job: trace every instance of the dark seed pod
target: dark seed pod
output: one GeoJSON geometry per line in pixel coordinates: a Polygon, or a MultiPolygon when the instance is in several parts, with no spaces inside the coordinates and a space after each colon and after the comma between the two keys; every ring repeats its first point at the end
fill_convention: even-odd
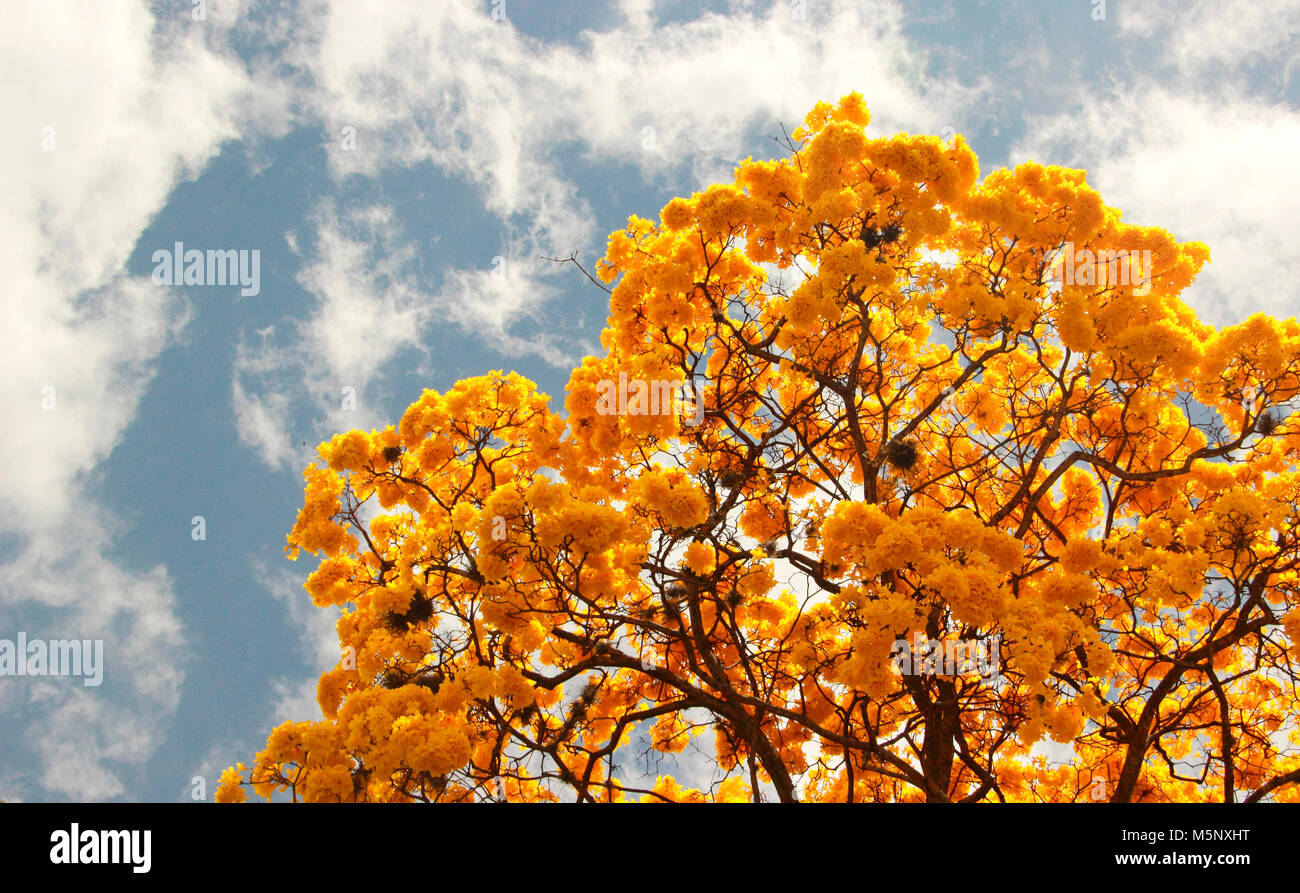
{"type": "Polygon", "coordinates": [[[399,671],[391,670],[383,674],[380,680],[380,686],[386,689],[393,690],[401,687],[407,684],[407,678],[399,671]]]}
{"type": "Polygon", "coordinates": [[[878,231],[869,227],[864,227],[861,236],[861,240],[867,248],[875,248],[882,242],[882,234],[878,231]]]}
{"type": "Polygon", "coordinates": [[[726,600],[728,605],[734,610],[736,608],[740,605],[743,599],[740,593],[733,589],[727,596],[726,600]]]}
{"type": "Polygon", "coordinates": [[[433,614],[433,601],[421,593],[417,592],[413,597],[411,606],[407,613],[408,620],[412,622],[423,622],[429,620],[433,614]]]}
{"type": "Polygon", "coordinates": [[[915,465],[918,458],[918,451],[916,445],[909,441],[891,441],[884,450],[886,461],[897,469],[904,471],[911,469],[915,465]]]}
{"type": "Polygon", "coordinates": [[[1271,436],[1276,430],[1278,422],[1278,418],[1269,411],[1265,411],[1259,418],[1256,423],[1256,428],[1259,433],[1266,437],[1271,436]]]}
{"type": "Polygon", "coordinates": [[[399,446],[391,446],[383,448],[383,456],[386,461],[390,463],[395,463],[401,456],[404,450],[399,446]]]}
{"type": "Polygon", "coordinates": [[[385,624],[391,631],[399,633],[406,631],[408,624],[412,625],[428,621],[433,615],[433,602],[422,593],[417,592],[413,597],[409,608],[405,613],[391,612],[385,618],[385,624]]]}
{"type": "Polygon", "coordinates": [[[896,241],[901,237],[902,229],[900,224],[896,223],[891,223],[882,230],[880,238],[882,242],[889,243],[896,241]]]}
{"type": "Polygon", "coordinates": [[[384,616],[384,624],[386,628],[395,633],[401,633],[406,631],[407,627],[406,619],[405,615],[397,612],[391,612],[384,616]]]}
{"type": "Polygon", "coordinates": [[[598,655],[606,656],[612,653],[613,649],[612,645],[606,640],[600,640],[595,643],[594,652],[598,655]]]}
{"type": "Polygon", "coordinates": [[[422,623],[430,619],[433,614],[433,602],[422,594],[417,592],[412,598],[411,604],[404,616],[406,622],[412,624],[422,623]]]}
{"type": "Polygon", "coordinates": [[[595,682],[589,682],[584,688],[580,696],[580,702],[588,706],[592,704],[595,700],[599,691],[599,684],[595,682]]]}
{"type": "Polygon", "coordinates": [[[726,470],[721,473],[718,478],[719,484],[730,489],[735,489],[744,483],[745,477],[742,472],[735,470],[726,470]]]}

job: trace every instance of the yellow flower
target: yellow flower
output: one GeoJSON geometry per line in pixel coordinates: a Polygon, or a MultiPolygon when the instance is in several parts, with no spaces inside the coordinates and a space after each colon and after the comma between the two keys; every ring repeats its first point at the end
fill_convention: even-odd
{"type": "Polygon", "coordinates": [[[703,542],[694,541],[687,546],[685,553],[685,564],[692,571],[698,575],[703,576],[707,575],[713,571],[716,565],[716,553],[713,547],[703,542]]]}
{"type": "Polygon", "coordinates": [[[337,471],[348,471],[359,470],[370,461],[371,445],[369,437],[361,431],[353,430],[335,436],[325,447],[322,453],[331,468],[337,471]]]}
{"type": "Polygon", "coordinates": [[[630,495],[647,508],[660,514],[668,525],[681,528],[693,527],[703,522],[708,515],[709,503],[705,493],[680,469],[661,470],[657,469],[641,475],[630,489],[630,495]]]}
{"type": "Polygon", "coordinates": [[[246,801],[246,794],[241,784],[241,773],[245,768],[243,764],[239,762],[238,767],[228,767],[221,774],[218,787],[214,797],[216,803],[242,803],[246,801]]]}
{"type": "Polygon", "coordinates": [[[691,201],[680,198],[674,198],[666,205],[661,213],[661,218],[665,227],[672,231],[682,230],[691,224],[694,217],[694,207],[691,201]]]}

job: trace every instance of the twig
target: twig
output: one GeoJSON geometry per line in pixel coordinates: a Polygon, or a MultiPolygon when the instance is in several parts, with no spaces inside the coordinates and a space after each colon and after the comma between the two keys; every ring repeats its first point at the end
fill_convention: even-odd
{"type": "Polygon", "coordinates": [[[577,252],[575,252],[568,258],[555,258],[544,256],[540,256],[541,259],[560,263],[572,263],[579,268],[588,279],[608,294],[612,294],[612,290],[597,280],[576,260],[577,252]]]}

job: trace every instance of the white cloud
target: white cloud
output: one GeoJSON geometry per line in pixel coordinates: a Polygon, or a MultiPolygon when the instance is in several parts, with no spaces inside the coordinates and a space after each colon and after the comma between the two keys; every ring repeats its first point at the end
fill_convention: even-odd
{"type": "MultiPolygon", "coordinates": [[[[61,528],[32,531],[26,547],[14,561],[0,568],[0,590],[10,595],[9,607],[29,601],[56,609],[57,622],[22,629],[31,638],[104,639],[102,685],[88,687],[77,677],[25,678],[22,690],[4,705],[7,719],[23,729],[25,748],[40,762],[40,783],[47,792],[90,802],[129,793],[112,765],[133,766],[143,763],[162,740],[167,719],[178,706],[184,670],[184,640],[169,577],[161,566],[143,574],[122,570],[104,557],[115,522],[101,511],[88,506],[63,518],[61,528]]],[[[22,613],[15,610],[6,619],[22,613]]]]}
{"type": "MultiPolygon", "coordinates": [[[[763,16],[738,3],[730,16],[708,14],[694,21],[655,28],[650,2],[623,3],[624,23],[604,32],[585,31],[582,46],[540,43],[491,18],[483,4],[396,2],[378,17],[351,3],[320,3],[303,17],[308,36],[299,48],[298,62],[311,72],[316,89],[307,99],[333,136],[349,126],[357,129],[355,151],[332,139],[328,156],[338,177],[430,162],[481,187],[486,209],[502,220],[515,257],[564,256],[593,244],[590,210],[555,154],[574,143],[592,158],[634,164],[650,175],[688,166],[691,189],[727,177],[755,125],[777,136],[779,120],[792,128],[818,99],[833,100],[855,89],[865,94],[882,133],[898,129],[941,131],[960,101],[975,91],[924,79],[923,62],[903,36],[901,7],[890,2],[808,4],[806,18],[797,21],[786,4],[776,4],[763,16]]],[[[455,319],[505,349],[525,348],[506,333],[505,319],[534,311],[555,292],[544,284],[545,266],[532,266],[525,281],[506,290],[484,288],[476,270],[454,270],[450,292],[439,295],[441,305],[460,309],[455,319]]]]}
{"type": "Polygon", "coordinates": [[[314,348],[313,358],[322,375],[341,385],[362,386],[402,348],[420,346],[420,332],[431,320],[432,312],[424,296],[419,292],[410,269],[414,253],[411,244],[402,244],[388,207],[372,206],[345,223],[329,205],[316,214],[317,251],[297,276],[300,283],[320,301],[304,328],[305,341],[314,348]]]}
{"type": "MultiPolygon", "coordinates": [[[[808,3],[806,19],[793,19],[789,4],[775,3],[764,16],[748,11],[727,16],[708,14],[696,20],[657,28],[637,16],[625,28],[586,34],[587,48],[554,47],[537,59],[532,89],[558,97],[542,111],[597,154],[655,166],[655,153],[642,150],[642,128],[653,126],[656,150],[669,160],[684,157],[734,162],[753,126],[770,136],[778,135],[778,120],[792,129],[817,100],[834,101],[851,90],[861,92],[873,114],[872,130],[885,135],[899,129],[937,133],[953,118],[959,102],[973,93],[954,84],[929,81],[923,75],[924,58],[902,34],[903,14],[898,3],[808,3]]],[[[784,154],[773,142],[772,154],[784,154]]],[[[711,177],[696,181],[706,186],[711,177]]]]}
{"type": "MultiPolygon", "coordinates": [[[[882,134],[898,129],[940,131],[971,90],[933,81],[923,88],[922,58],[908,48],[898,3],[809,3],[807,18],[797,21],[783,3],[760,15],[748,4],[736,4],[732,14],[656,28],[650,2],[622,3],[623,23],[609,30],[584,32],[582,46],[541,43],[490,17],[488,7],[465,0],[449,3],[393,2],[380,17],[353,3],[319,1],[302,9],[298,41],[289,56],[309,77],[301,99],[325,124],[329,162],[340,181],[429,162],[479,188],[486,211],[500,218],[504,236],[473,264],[445,270],[441,288],[408,276],[413,246],[384,208],[345,221],[328,202],[315,214],[319,254],[299,279],[320,303],[297,343],[240,359],[235,374],[240,433],[274,468],[288,462],[288,406],[302,397],[297,384],[255,385],[245,377],[255,362],[272,368],[303,367],[302,386],[321,409],[335,400],[336,382],[370,383],[399,348],[418,343],[419,330],[433,321],[451,321],[483,345],[517,358],[533,353],[557,368],[573,366],[585,345],[567,344],[544,324],[565,267],[537,259],[603,249],[588,205],[557,153],[574,144],[591,159],[637,165],[645,176],[675,176],[687,169],[686,191],[726,178],[755,126],[777,136],[779,121],[792,129],[818,99],[833,100],[855,89],[865,94],[882,134]],[[355,128],[353,149],[344,144],[344,128],[355,128]]],[[[333,415],[326,430],[359,427],[357,417],[333,415]]]]}
{"type": "Polygon", "coordinates": [[[1210,246],[1211,262],[1183,297],[1208,322],[1222,326],[1258,312],[1288,317],[1300,311],[1300,298],[1277,283],[1291,282],[1300,271],[1300,249],[1290,237],[1294,209],[1300,201],[1300,174],[1292,160],[1300,135],[1300,113],[1280,95],[1290,83],[1300,29],[1300,0],[1155,0],[1140,5],[1124,4],[1117,17],[1120,35],[1134,46],[1148,70],[1172,66],[1180,76],[1157,83],[1149,75],[1103,90],[1087,84],[1077,91],[1075,101],[1030,123],[1027,138],[1012,151],[1015,160],[1028,157],[1084,168],[1107,203],[1123,210],[1127,221],[1164,227],[1181,240],[1201,240],[1210,246]],[[1278,100],[1261,98],[1276,91],[1278,100]]]}
{"type": "Polygon", "coordinates": [[[282,568],[273,570],[264,562],[255,563],[256,574],[288,616],[288,623],[299,632],[299,648],[314,671],[303,678],[279,678],[272,684],[273,704],[270,720],[276,725],[288,721],[318,721],[324,719],[316,698],[316,688],[320,674],[336,665],[340,659],[340,648],[336,626],[341,609],[322,609],[315,606],[304,589],[301,577],[282,568]]]}
{"type": "Polygon", "coordinates": [[[1218,326],[1238,321],[1258,311],[1287,317],[1300,312],[1300,301],[1292,291],[1277,286],[1300,276],[1300,247],[1291,236],[1294,209],[1300,205],[1300,171],[1291,160],[1300,141],[1300,112],[1244,98],[1178,94],[1148,81],[1104,95],[1081,91],[1075,106],[1035,121],[1028,130],[1033,137],[1013,149],[1013,159],[1029,158],[1087,169],[1090,182],[1108,204],[1121,209],[1127,222],[1165,227],[1179,240],[1200,240],[1210,246],[1211,262],[1183,298],[1205,321],[1218,326]]]}
{"type": "Polygon", "coordinates": [[[274,697],[273,706],[269,713],[271,722],[275,727],[285,722],[294,722],[323,721],[324,717],[319,705],[316,694],[318,679],[314,677],[293,681],[282,679],[276,680],[272,686],[274,697]]]}
{"type": "Polygon", "coordinates": [[[1285,81],[1295,63],[1295,43],[1300,34],[1300,0],[1149,0],[1141,4],[1124,4],[1117,18],[1121,36],[1150,39],[1152,47],[1161,50],[1165,59],[1186,73],[1205,73],[1211,70],[1260,63],[1285,66],[1285,81]]]}
{"type": "Polygon", "coordinates": [[[271,568],[267,562],[260,560],[254,563],[255,577],[263,582],[269,592],[287,614],[289,624],[299,631],[299,646],[305,658],[319,672],[312,678],[313,686],[320,672],[333,668],[340,660],[340,648],[336,622],[341,614],[341,608],[322,609],[316,606],[304,588],[304,577],[285,568],[271,568]]]}
{"type": "Polygon", "coordinates": [[[104,639],[107,676],[101,688],[83,687],[68,679],[31,680],[5,705],[12,750],[40,763],[26,793],[33,800],[54,795],[89,800],[128,795],[118,766],[137,767],[152,754],[179,699],[183,643],[168,576],[161,566],[141,573],[122,569],[106,556],[118,522],[87,496],[87,473],[114,450],[153,375],[153,362],[187,319],[186,309],[169,291],[121,274],[133,246],[180,179],[194,176],[249,119],[265,119],[268,91],[254,87],[241,65],[221,50],[224,23],[155,22],[144,3],[47,2],[8,9],[0,40],[0,103],[6,110],[6,139],[0,145],[0,162],[7,184],[0,202],[0,263],[9,278],[0,300],[8,348],[0,359],[0,398],[8,412],[0,436],[0,462],[13,472],[0,479],[0,531],[21,537],[19,554],[0,570],[0,599],[7,623],[41,622],[28,633],[104,639]]]}
{"type": "MultiPolygon", "coordinates": [[[[260,453],[262,461],[270,468],[288,467],[296,463],[302,453],[294,448],[289,430],[290,406],[290,395],[286,392],[267,389],[255,396],[247,394],[237,374],[232,383],[232,400],[240,440],[260,453]]],[[[241,343],[236,349],[236,369],[250,364],[250,350],[241,343]]]]}
{"type": "MultiPolygon", "coordinates": [[[[311,460],[311,448],[295,448],[290,431],[294,428],[293,409],[304,406],[316,420],[316,433],[382,426],[387,423],[375,407],[373,388],[387,365],[404,349],[423,349],[421,334],[436,318],[428,296],[419,291],[413,247],[403,243],[387,207],[376,205],[343,219],[328,202],[320,206],[311,221],[317,241],[317,251],[305,258],[297,279],[316,299],[316,306],[280,344],[263,336],[258,344],[238,343],[232,377],[232,397],[241,441],[256,449],[271,468],[300,467],[311,460]],[[344,409],[344,388],[355,396],[355,409],[344,409]]],[[[288,237],[291,250],[300,251],[296,236],[288,237]]]]}

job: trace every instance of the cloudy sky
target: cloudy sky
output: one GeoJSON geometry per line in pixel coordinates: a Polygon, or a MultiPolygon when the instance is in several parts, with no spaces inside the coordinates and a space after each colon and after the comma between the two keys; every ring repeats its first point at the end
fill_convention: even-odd
{"type": "Polygon", "coordinates": [[[6,349],[1,356],[0,637],[104,639],[104,683],[96,688],[73,678],[0,677],[0,800],[190,800],[196,775],[212,789],[222,767],[253,756],[279,721],[315,717],[314,680],[338,660],[331,615],[312,606],[301,584],[313,561],[286,562],[282,547],[302,499],[301,471],[319,442],[342,430],[390,425],[421,392],[498,368],[535,379],[560,410],[569,369],[597,347],[608,297],[556,256],[595,261],[610,230],[723,178],[740,158],[780,156],[775,140],[815,103],[858,90],[871,108],[873,133],[965,133],[985,173],[1026,159],[1077,167],[1127,219],[1210,245],[1212,264],[1185,298],[1212,325],[1254,314],[1296,315],[1300,248],[1291,219],[1300,202],[1300,134],[1295,63],[1300,0],[952,0],[948,2],[865,0],[437,0],[250,2],[246,0],[14,0],[1,30],[0,263],[15,277],[2,292],[6,349]],[[155,254],[180,244],[186,249],[258,251],[258,288],[157,283],[155,254]]]}

